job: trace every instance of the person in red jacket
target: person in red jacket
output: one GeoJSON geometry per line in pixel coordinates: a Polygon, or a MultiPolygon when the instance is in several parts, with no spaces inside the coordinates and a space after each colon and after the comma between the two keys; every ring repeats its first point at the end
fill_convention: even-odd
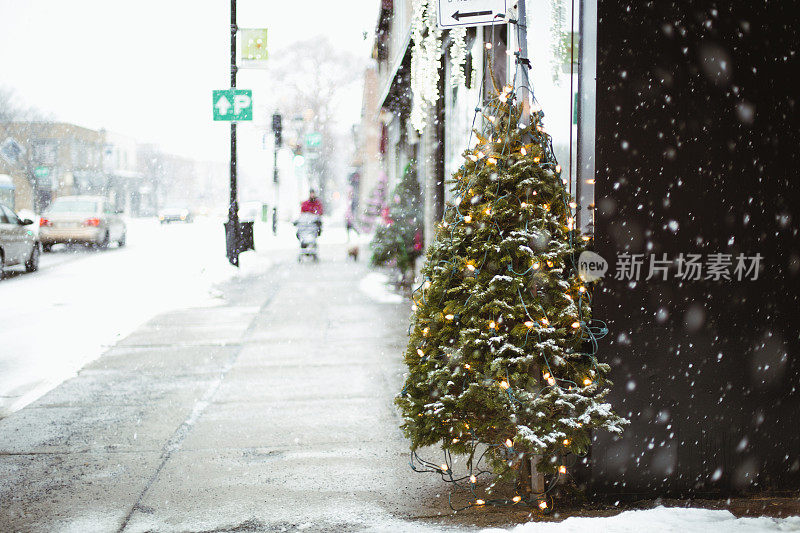
{"type": "Polygon", "coordinates": [[[323,213],[323,208],[322,204],[316,196],[315,190],[311,189],[309,192],[309,198],[301,204],[301,213],[310,213],[321,216],[323,213]]]}
{"type": "MultiPolygon", "coordinates": [[[[309,192],[309,198],[305,201],[301,203],[301,218],[304,213],[312,215],[316,215],[316,220],[314,223],[317,227],[317,236],[321,235],[322,225],[321,215],[323,214],[323,208],[322,204],[316,196],[315,190],[311,189],[309,192]]],[[[300,237],[299,232],[298,234],[298,240],[300,237]]]]}

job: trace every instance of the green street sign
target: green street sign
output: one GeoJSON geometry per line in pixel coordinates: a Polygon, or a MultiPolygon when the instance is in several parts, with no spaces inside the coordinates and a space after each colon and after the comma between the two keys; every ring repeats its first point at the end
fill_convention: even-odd
{"type": "Polygon", "coordinates": [[[34,176],[37,178],[45,178],[49,176],[50,174],[50,168],[48,167],[43,166],[39,166],[34,168],[34,176]]]}
{"type": "Polygon", "coordinates": [[[305,141],[306,147],[311,148],[320,147],[322,140],[322,134],[318,132],[313,132],[305,135],[305,141]]]}
{"type": "Polygon", "coordinates": [[[241,37],[241,54],[243,60],[252,61],[262,61],[267,60],[268,56],[267,45],[267,29],[240,29],[241,37]]]}
{"type": "Polygon", "coordinates": [[[253,116],[252,107],[252,91],[239,89],[213,90],[213,121],[251,121],[253,116]]]}

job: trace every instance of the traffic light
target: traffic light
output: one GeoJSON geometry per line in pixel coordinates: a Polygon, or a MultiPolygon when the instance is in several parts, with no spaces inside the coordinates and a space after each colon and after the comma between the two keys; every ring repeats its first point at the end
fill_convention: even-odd
{"type": "Polygon", "coordinates": [[[272,129],[274,133],[275,139],[275,143],[276,147],[282,147],[282,115],[278,113],[274,113],[272,117],[272,129]]]}

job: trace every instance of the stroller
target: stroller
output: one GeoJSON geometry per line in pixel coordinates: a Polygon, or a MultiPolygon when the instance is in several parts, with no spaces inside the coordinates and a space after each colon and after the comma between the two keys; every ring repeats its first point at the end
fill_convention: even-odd
{"type": "Polygon", "coordinates": [[[298,262],[302,261],[304,257],[312,258],[314,261],[318,261],[318,248],[317,239],[321,233],[322,220],[320,216],[315,214],[306,212],[301,214],[294,223],[297,229],[296,235],[300,243],[300,248],[298,258],[298,262]]]}

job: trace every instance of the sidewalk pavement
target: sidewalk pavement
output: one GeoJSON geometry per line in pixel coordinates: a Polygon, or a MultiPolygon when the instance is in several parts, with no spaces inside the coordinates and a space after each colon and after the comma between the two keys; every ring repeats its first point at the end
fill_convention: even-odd
{"type": "Polygon", "coordinates": [[[398,428],[400,420],[392,402],[402,383],[402,355],[409,313],[408,304],[375,303],[357,289],[367,270],[363,263],[346,262],[344,245],[323,247],[321,262],[298,264],[289,251],[270,269],[253,278],[235,279],[222,287],[226,305],[173,312],[156,317],[69,380],[28,407],[0,421],[0,531],[363,531],[418,531],[430,528],[416,518],[437,516],[446,506],[446,490],[435,476],[414,474],[408,466],[408,444],[398,428]]]}

